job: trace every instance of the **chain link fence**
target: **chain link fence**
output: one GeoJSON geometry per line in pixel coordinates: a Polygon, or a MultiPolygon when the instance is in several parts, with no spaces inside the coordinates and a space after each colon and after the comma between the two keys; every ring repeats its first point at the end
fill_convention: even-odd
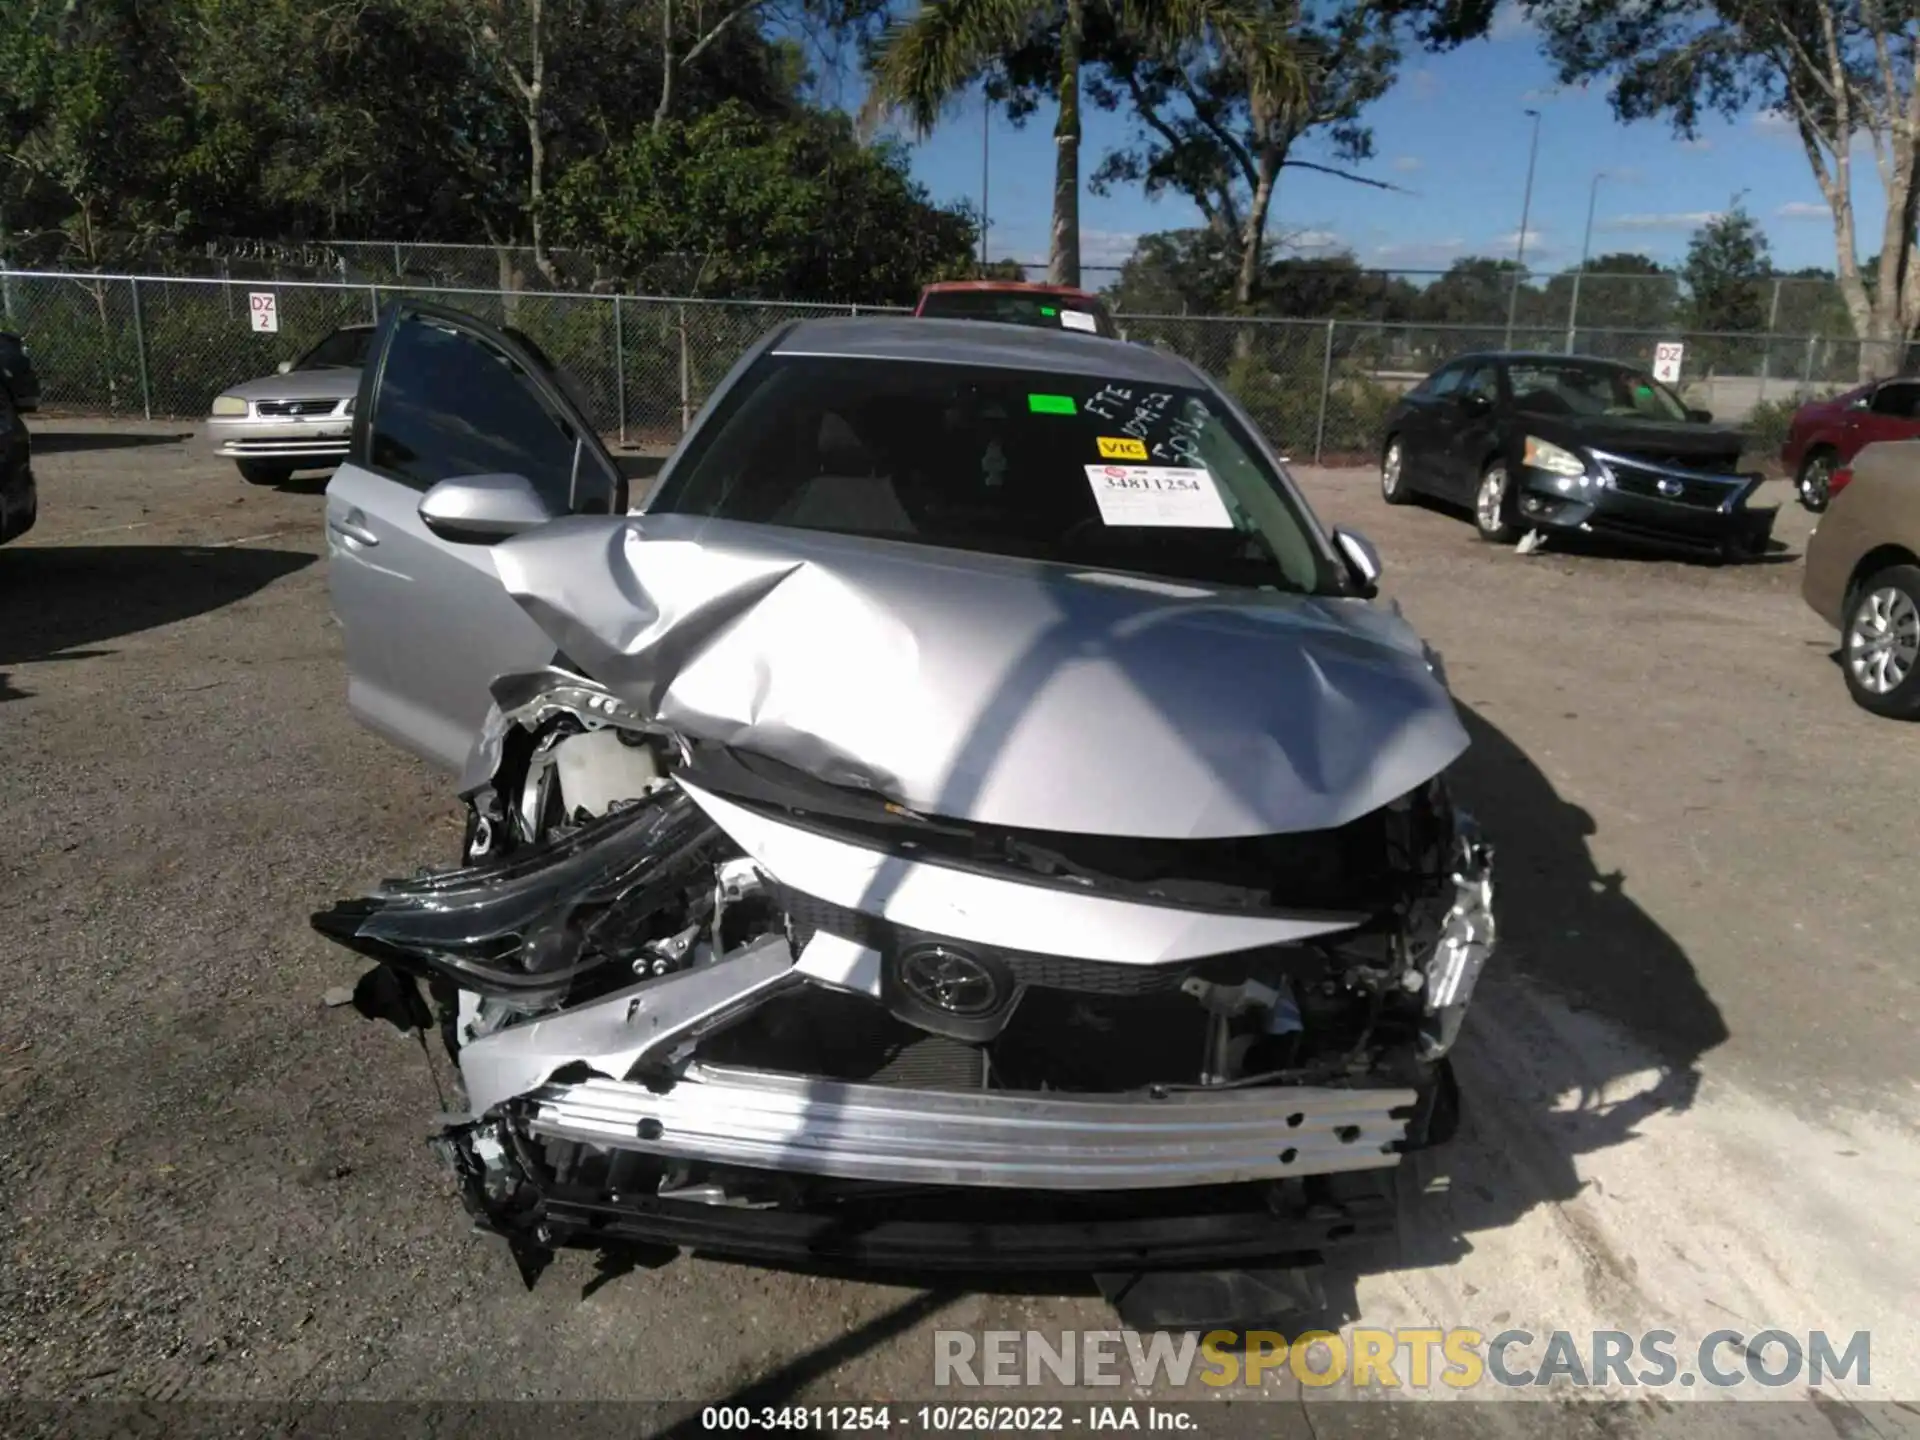
{"type": "MultiPolygon", "coordinates": [[[[524,333],[571,377],[581,404],[601,431],[633,444],[670,445],[744,348],[779,321],[814,316],[905,312],[863,307],[473,289],[0,272],[1,323],[26,337],[40,374],[43,406],[48,410],[198,420],[223,388],[273,372],[341,325],[371,323],[395,297],[432,299],[524,333]],[[273,295],[278,332],[252,329],[252,294],[273,295]]],[[[1595,355],[1651,365],[1658,343],[1684,342],[1683,395],[1725,421],[1769,431],[1786,408],[1858,384],[1864,356],[1859,342],[1817,336],[1795,337],[1542,327],[1438,326],[1377,322],[1121,316],[1128,339],[1172,350],[1223,382],[1282,449],[1299,460],[1336,461],[1371,456],[1392,403],[1424,375],[1454,354],[1508,348],[1595,355]]]]}

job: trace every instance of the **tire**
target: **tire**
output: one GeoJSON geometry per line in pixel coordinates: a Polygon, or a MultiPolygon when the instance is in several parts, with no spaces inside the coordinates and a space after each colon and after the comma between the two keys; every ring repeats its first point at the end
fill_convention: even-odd
{"type": "Polygon", "coordinates": [[[1842,631],[1842,668],[1850,695],[1861,708],[1883,717],[1907,720],[1920,719],[1920,566],[1894,565],[1875,572],[1853,590],[1842,631]]]}
{"type": "Polygon", "coordinates": [[[1382,453],[1381,466],[1381,491],[1384,502],[1389,505],[1405,505],[1411,498],[1411,491],[1404,474],[1404,454],[1401,440],[1396,435],[1388,438],[1382,453]]]}
{"type": "Polygon", "coordinates": [[[1830,481],[1836,467],[1837,455],[1832,449],[1822,447],[1814,450],[1804,457],[1796,478],[1796,492],[1801,504],[1810,512],[1819,513],[1825,510],[1830,500],[1830,481]]]}
{"type": "Polygon", "coordinates": [[[1519,538],[1520,531],[1513,521],[1513,498],[1508,470],[1504,460],[1495,459],[1483,471],[1475,493],[1474,510],[1475,526],[1482,539],[1499,544],[1512,544],[1519,538]]]}
{"type": "Polygon", "coordinates": [[[249,485],[262,486],[284,485],[292,477],[294,466],[256,461],[241,460],[235,463],[243,480],[249,485]]]}

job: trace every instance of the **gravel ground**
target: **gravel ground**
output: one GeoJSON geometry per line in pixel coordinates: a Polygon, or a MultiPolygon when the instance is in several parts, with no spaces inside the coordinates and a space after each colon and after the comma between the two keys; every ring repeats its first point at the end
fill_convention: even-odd
{"type": "MultiPolygon", "coordinates": [[[[307,913],[337,896],[450,855],[458,830],[446,781],[352,726],[327,598],[318,483],[252,490],[173,427],[49,420],[36,426],[40,527],[0,553],[0,944],[0,1245],[0,1385],[34,1397],[690,1399],[736,1393],[848,1398],[929,1394],[934,1328],[1099,1327],[1111,1314],[1092,1295],[1008,1286],[958,1295],[685,1259],[628,1273],[567,1254],[528,1292],[498,1243],[472,1234],[424,1142],[436,1104],[432,1063],[408,1040],[320,1002],[360,967],[308,930],[307,913]]],[[[1920,1399],[1916,1012],[1912,773],[1920,731],[1867,718],[1847,701],[1824,628],[1797,597],[1806,515],[1788,505],[1770,562],[1728,569],[1618,555],[1497,551],[1435,509],[1386,509],[1364,472],[1302,474],[1324,516],[1365,528],[1386,555],[1389,588],[1443,655],[1475,736],[1463,785],[1499,847],[1505,944],[1460,1052],[1469,1124],[1437,1166],[1404,1247],[1358,1266],[1340,1306],[1366,1323],[1873,1330],[1875,1385],[1853,1398],[1920,1399]]]]}

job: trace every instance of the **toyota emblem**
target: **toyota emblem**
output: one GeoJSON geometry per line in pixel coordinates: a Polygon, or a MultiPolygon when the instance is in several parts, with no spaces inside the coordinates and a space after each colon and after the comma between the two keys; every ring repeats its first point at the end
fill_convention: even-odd
{"type": "Polygon", "coordinates": [[[916,948],[901,956],[898,973],[901,986],[917,999],[935,1009],[958,1016],[980,1016],[994,1011],[1004,999],[995,977],[980,960],[960,950],[934,943],[916,948]]]}

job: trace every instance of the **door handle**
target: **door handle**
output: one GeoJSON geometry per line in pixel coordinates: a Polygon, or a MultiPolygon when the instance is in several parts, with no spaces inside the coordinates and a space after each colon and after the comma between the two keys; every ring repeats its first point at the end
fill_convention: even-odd
{"type": "Polygon", "coordinates": [[[357,510],[344,517],[328,517],[327,525],[331,531],[353,542],[370,547],[378,545],[380,537],[363,523],[363,518],[357,510]]]}

